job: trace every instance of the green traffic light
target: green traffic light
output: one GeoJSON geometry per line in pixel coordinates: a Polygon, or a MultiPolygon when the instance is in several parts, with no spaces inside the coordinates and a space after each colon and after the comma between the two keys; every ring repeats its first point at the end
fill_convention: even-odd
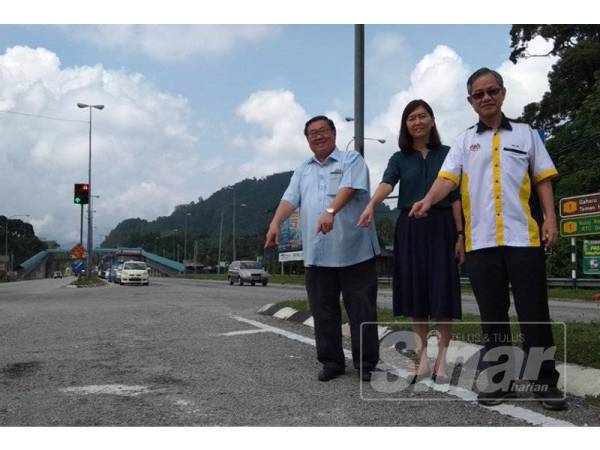
{"type": "Polygon", "coordinates": [[[81,203],[81,199],[78,197],[77,197],[74,199],[75,203],[79,204],[81,203]]]}

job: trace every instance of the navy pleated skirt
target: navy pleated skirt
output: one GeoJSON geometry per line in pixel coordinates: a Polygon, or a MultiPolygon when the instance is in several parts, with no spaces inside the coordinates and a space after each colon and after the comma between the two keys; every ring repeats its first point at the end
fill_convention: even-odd
{"type": "Polygon", "coordinates": [[[427,217],[417,219],[408,217],[408,210],[403,210],[400,214],[395,227],[393,290],[393,315],[417,318],[451,318],[458,319],[462,317],[459,274],[455,256],[456,229],[450,208],[430,208],[427,217]]]}

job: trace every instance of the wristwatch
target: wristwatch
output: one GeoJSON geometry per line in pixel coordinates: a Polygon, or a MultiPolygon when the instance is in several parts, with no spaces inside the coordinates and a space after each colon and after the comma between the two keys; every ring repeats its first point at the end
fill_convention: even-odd
{"type": "Polygon", "coordinates": [[[325,209],[326,212],[330,214],[335,215],[336,212],[334,208],[329,207],[325,209]]]}
{"type": "Polygon", "coordinates": [[[462,235],[464,236],[464,230],[459,230],[456,232],[456,236],[458,240],[458,237],[462,235]]]}

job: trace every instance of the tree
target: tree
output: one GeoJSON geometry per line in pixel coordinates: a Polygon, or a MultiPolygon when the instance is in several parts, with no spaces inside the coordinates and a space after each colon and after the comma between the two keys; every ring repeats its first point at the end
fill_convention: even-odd
{"type": "MultiPolygon", "coordinates": [[[[600,25],[514,25],[511,30],[512,46],[511,61],[516,63],[520,58],[539,57],[554,55],[560,58],[549,74],[549,91],[545,93],[541,101],[525,106],[522,118],[536,127],[545,130],[548,137],[546,145],[558,169],[560,176],[555,182],[555,200],[557,204],[560,198],[600,191],[600,81],[600,25]],[[537,36],[553,41],[553,48],[545,55],[530,55],[527,50],[529,42],[537,36]]],[[[560,240],[559,244],[548,260],[548,271],[550,276],[566,276],[570,266],[568,255],[569,245],[567,240],[560,240]]]]}
{"type": "MultiPolygon", "coordinates": [[[[46,245],[35,235],[32,225],[19,219],[8,219],[8,254],[14,255],[14,262],[13,266],[15,267],[37,253],[46,249],[46,245]]],[[[6,222],[7,218],[4,216],[0,216],[0,227],[2,239],[2,247],[3,249],[5,238],[6,222]]]]}

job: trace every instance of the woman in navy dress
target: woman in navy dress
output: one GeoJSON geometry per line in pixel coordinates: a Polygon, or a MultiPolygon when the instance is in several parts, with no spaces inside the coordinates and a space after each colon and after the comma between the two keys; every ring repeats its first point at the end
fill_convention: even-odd
{"type": "Polygon", "coordinates": [[[399,181],[398,204],[399,214],[395,230],[394,246],[393,309],[394,315],[413,318],[415,332],[419,338],[417,344],[418,365],[412,383],[431,375],[437,383],[447,383],[446,354],[451,337],[451,320],[462,318],[458,267],[464,260],[464,239],[459,188],[435,205],[424,219],[409,218],[408,214],[413,203],[424,197],[437,177],[449,148],[441,144],[432,108],[424,100],[413,100],[403,110],[399,136],[399,151],[393,154],[384,173],[382,181],[358,221],[358,225],[367,227],[374,217],[374,210],[393,190],[399,181]],[[438,354],[432,374],[427,357],[427,337],[430,319],[438,322],[438,354]]]}

